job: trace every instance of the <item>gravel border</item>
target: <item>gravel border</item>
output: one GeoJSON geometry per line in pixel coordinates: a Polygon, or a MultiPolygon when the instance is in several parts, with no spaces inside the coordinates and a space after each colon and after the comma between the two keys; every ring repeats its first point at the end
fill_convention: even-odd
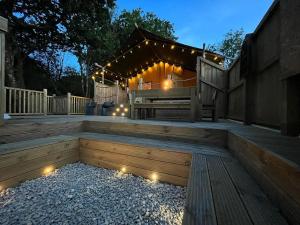
{"type": "Polygon", "coordinates": [[[8,188],[0,193],[0,224],[37,224],[41,225],[48,224],[102,224],[106,225],[111,224],[146,224],[150,225],[155,224],[181,224],[183,215],[186,195],[186,188],[163,183],[156,183],[140,177],[134,176],[130,174],[123,174],[117,171],[94,167],[80,163],[66,165],[47,176],[44,176],[34,180],[24,182],[19,186],[15,188],[8,188]]]}

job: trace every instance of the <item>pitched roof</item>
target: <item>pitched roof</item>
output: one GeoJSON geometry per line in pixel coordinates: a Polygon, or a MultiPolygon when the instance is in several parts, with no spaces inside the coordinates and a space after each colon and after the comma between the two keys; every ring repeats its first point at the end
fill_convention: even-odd
{"type": "MultiPolygon", "coordinates": [[[[137,27],[130,36],[126,45],[119,51],[119,55],[107,62],[106,69],[116,75],[120,75],[125,78],[133,76],[140,72],[142,69],[146,69],[153,64],[161,61],[176,65],[188,70],[195,71],[196,67],[197,56],[202,56],[203,49],[190,46],[159,36],[146,30],[137,27]]],[[[217,63],[222,62],[225,58],[218,54],[205,50],[206,58],[217,63]]]]}

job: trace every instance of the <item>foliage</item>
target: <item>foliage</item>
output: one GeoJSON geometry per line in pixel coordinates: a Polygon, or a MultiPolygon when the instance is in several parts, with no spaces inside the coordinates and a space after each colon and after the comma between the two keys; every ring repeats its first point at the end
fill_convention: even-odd
{"type": "Polygon", "coordinates": [[[221,42],[221,43],[208,46],[208,50],[215,51],[213,52],[218,52],[223,55],[225,56],[225,67],[229,67],[232,62],[239,56],[244,38],[245,34],[244,35],[244,31],[241,27],[241,29],[234,31],[235,30],[230,30],[229,32],[225,34],[224,38],[221,42]]]}
{"type": "Polygon", "coordinates": [[[160,18],[156,15],[154,13],[148,12],[145,13],[142,9],[138,8],[131,11],[124,10],[117,16],[113,22],[113,30],[117,37],[115,45],[118,48],[124,46],[127,40],[136,27],[135,24],[139,27],[147,30],[161,36],[172,40],[176,40],[173,24],[166,20],[160,18]]]}
{"type": "Polygon", "coordinates": [[[9,19],[9,31],[7,35],[6,83],[10,86],[14,86],[23,87],[27,86],[36,89],[31,85],[39,82],[47,88],[53,89],[53,92],[62,93],[66,91],[64,85],[70,85],[70,91],[74,94],[86,95],[90,93],[89,87],[92,81],[88,79],[92,66],[96,62],[103,64],[114,55],[119,48],[123,46],[131,33],[135,28],[135,24],[141,27],[164,37],[175,40],[173,25],[169,21],[158,18],[154,13],[145,13],[141,9],[137,9],[130,11],[123,11],[118,15],[115,11],[115,0],[88,0],[65,0],[39,1],[35,0],[0,0],[0,15],[9,19]],[[80,65],[80,71],[78,72],[69,68],[63,68],[63,61],[62,52],[72,52],[77,58],[80,65]],[[40,80],[36,75],[39,70],[41,76],[40,80]],[[74,79],[74,83],[67,77],[74,79]],[[30,72],[33,70],[34,74],[30,72]]]}

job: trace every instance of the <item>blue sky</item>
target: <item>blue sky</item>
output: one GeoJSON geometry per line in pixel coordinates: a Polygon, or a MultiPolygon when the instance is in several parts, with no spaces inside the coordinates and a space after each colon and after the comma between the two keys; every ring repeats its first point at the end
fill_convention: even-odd
{"type": "MultiPolygon", "coordinates": [[[[125,9],[130,10],[137,8],[141,8],[146,12],[153,12],[159,17],[168,20],[173,23],[178,41],[185,44],[201,48],[203,43],[210,44],[217,43],[221,41],[225,33],[231,29],[235,30],[241,28],[247,33],[253,32],[260,21],[274,0],[117,0],[117,10],[121,11],[125,9]]],[[[70,66],[78,68],[75,58],[68,54],[66,54],[65,61],[65,66],[70,66]]]]}

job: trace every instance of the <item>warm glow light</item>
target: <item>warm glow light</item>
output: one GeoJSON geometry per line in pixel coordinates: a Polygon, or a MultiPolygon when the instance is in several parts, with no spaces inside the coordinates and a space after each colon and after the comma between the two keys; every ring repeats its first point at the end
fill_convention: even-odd
{"type": "Polygon", "coordinates": [[[125,116],[125,115],[124,111],[122,114],[121,112],[121,116],[125,116]]]}
{"type": "Polygon", "coordinates": [[[111,114],[114,116],[116,116],[116,113],[114,112],[111,114]]]}
{"type": "Polygon", "coordinates": [[[52,166],[48,166],[44,168],[43,173],[45,175],[47,175],[54,171],[54,167],[52,166]]]}
{"type": "Polygon", "coordinates": [[[107,66],[110,67],[111,65],[111,63],[107,63],[107,66]]]}
{"type": "Polygon", "coordinates": [[[95,80],[95,76],[92,76],[92,79],[95,80]]]}
{"type": "Polygon", "coordinates": [[[216,55],[214,58],[215,62],[218,58],[216,55]]]}
{"type": "Polygon", "coordinates": [[[130,51],[131,55],[133,52],[131,49],[130,51]]]}
{"type": "Polygon", "coordinates": [[[186,50],[182,49],[182,53],[183,52],[186,50]]]}
{"type": "Polygon", "coordinates": [[[163,83],[163,89],[166,90],[170,89],[171,88],[170,81],[169,80],[165,80],[163,83]]]}
{"type": "Polygon", "coordinates": [[[141,48],[140,44],[139,46],[138,44],[138,48],[141,48]]]}
{"type": "Polygon", "coordinates": [[[147,39],[145,43],[147,46],[149,43],[149,41],[147,39]]]}
{"type": "Polygon", "coordinates": [[[163,43],[162,47],[164,48],[165,46],[163,43]]]}
{"type": "Polygon", "coordinates": [[[116,108],[116,111],[119,112],[120,110],[120,108],[116,108]]]}
{"type": "Polygon", "coordinates": [[[95,74],[98,75],[99,73],[97,70],[95,74]]]}
{"type": "Polygon", "coordinates": [[[195,52],[195,50],[193,50],[192,49],[191,54],[194,54],[195,52]]]}
{"type": "Polygon", "coordinates": [[[125,168],[127,167],[122,167],[121,170],[121,172],[125,173],[127,169],[125,168]]]}
{"type": "Polygon", "coordinates": [[[155,41],[154,45],[156,46],[157,44],[155,41]]]}
{"type": "Polygon", "coordinates": [[[175,45],[172,45],[171,48],[172,50],[175,49],[175,45]]]}
{"type": "Polygon", "coordinates": [[[128,112],[128,108],[124,108],[124,111],[127,112],[128,112]]]}
{"type": "Polygon", "coordinates": [[[120,107],[123,108],[124,106],[124,104],[120,104],[120,107]]]}
{"type": "Polygon", "coordinates": [[[153,181],[157,181],[158,180],[158,176],[157,173],[152,173],[151,176],[151,180],[153,181]]]}

